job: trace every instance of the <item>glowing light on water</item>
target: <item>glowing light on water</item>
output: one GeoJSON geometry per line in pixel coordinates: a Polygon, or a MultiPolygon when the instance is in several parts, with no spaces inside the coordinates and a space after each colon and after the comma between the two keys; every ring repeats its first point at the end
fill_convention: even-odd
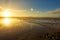
{"type": "Polygon", "coordinates": [[[3,20],[4,24],[9,24],[10,23],[10,19],[8,18],[6,18],[3,20]]]}
{"type": "Polygon", "coordinates": [[[20,26],[21,22],[21,21],[17,19],[11,18],[3,18],[1,22],[0,23],[2,23],[3,27],[4,26],[10,27],[8,26],[14,26],[19,24],[20,26]]]}

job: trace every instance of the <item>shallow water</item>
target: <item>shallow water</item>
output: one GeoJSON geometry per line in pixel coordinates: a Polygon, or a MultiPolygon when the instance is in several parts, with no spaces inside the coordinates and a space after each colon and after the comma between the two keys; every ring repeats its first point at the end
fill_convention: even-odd
{"type": "Polygon", "coordinates": [[[46,35],[44,34],[49,33],[60,32],[60,19],[48,19],[50,18],[44,19],[39,19],[41,18],[37,19],[39,18],[34,19],[36,18],[27,19],[29,18],[24,19],[16,18],[0,18],[0,40],[39,40],[44,38],[42,37],[41,39],[40,36],[46,35]]]}

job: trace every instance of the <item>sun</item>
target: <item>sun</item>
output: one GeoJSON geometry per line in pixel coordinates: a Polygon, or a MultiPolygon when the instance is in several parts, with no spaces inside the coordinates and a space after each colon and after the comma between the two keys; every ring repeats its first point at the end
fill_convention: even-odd
{"type": "Polygon", "coordinates": [[[6,17],[10,17],[11,15],[10,9],[9,11],[8,9],[3,11],[3,16],[6,17]]]}

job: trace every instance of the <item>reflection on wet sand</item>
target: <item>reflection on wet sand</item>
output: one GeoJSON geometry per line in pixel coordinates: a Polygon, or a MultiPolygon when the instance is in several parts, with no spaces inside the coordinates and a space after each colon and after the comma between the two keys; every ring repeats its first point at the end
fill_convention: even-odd
{"type": "Polygon", "coordinates": [[[7,25],[10,24],[11,20],[12,19],[6,18],[3,19],[3,24],[7,25]]]}
{"type": "MultiPolygon", "coordinates": [[[[27,19],[24,19],[24,20],[20,18],[2,18],[2,19],[0,19],[1,22],[0,22],[0,40],[44,40],[44,37],[46,40],[48,40],[47,38],[48,38],[48,37],[51,34],[51,35],[58,35],[56,34],[57,32],[60,32],[60,20],[59,19],[53,19],[54,21],[52,21],[52,19],[49,19],[49,18],[48,19],[39,19],[37,18],[37,19],[33,19],[33,18],[32,19],[29,19],[27,18],[27,19]],[[59,22],[57,20],[59,20],[59,22]],[[46,37],[47,36],[47,38],[46,37]],[[49,20],[48,19],[49,19],[49,20]],[[43,20],[43,21],[42,20],[43,20]],[[55,33],[55,34],[54,33],[55,33]]],[[[52,36],[51,37],[52,37],[52,36]]],[[[55,37],[55,36],[54,36],[55,37]]]]}
{"type": "Polygon", "coordinates": [[[1,18],[0,21],[0,27],[12,27],[13,28],[15,26],[22,25],[22,21],[24,20],[20,20],[16,18],[1,18]]]}

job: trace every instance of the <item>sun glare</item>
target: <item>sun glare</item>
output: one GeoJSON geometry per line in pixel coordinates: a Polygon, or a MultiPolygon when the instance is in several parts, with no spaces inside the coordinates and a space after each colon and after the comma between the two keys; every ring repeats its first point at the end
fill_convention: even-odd
{"type": "Polygon", "coordinates": [[[3,16],[6,17],[10,17],[11,16],[11,12],[9,10],[5,10],[4,12],[3,10],[3,16]]]}

